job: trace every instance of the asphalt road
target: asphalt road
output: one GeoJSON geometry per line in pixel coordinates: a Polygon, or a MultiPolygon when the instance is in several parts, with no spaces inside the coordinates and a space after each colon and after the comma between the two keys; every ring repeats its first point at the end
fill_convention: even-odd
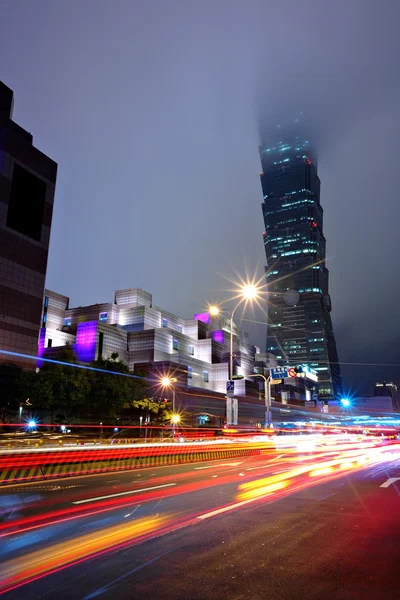
{"type": "Polygon", "coordinates": [[[285,449],[264,456],[173,466],[15,486],[0,490],[0,590],[10,599],[132,599],[199,600],[214,599],[295,600],[400,599],[400,445],[371,448],[355,444],[345,447],[332,445],[323,449],[300,451],[285,449]]]}

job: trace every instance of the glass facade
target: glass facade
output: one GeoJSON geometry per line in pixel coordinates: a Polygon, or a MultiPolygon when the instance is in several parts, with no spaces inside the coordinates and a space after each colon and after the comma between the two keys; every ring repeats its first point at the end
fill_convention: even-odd
{"type": "Polygon", "coordinates": [[[260,175],[264,199],[262,206],[265,228],[263,237],[267,261],[266,276],[269,293],[269,320],[267,336],[267,352],[273,353],[282,363],[291,364],[306,363],[318,372],[320,399],[327,400],[340,397],[342,390],[341,376],[330,314],[331,306],[328,288],[329,272],[325,265],[326,245],[323,229],[323,210],[320,203],[320,182],[317,171],[317,157],[308,135],[309,131],[301,115],[291,121],[280,123],[262,132],[260,151],[262,170],[260,175]]]}

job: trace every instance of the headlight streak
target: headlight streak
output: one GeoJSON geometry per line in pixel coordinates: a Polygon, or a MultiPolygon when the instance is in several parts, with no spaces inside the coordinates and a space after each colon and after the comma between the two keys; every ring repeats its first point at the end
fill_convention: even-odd
{"type": "Polygon", "coordinates": [[[310,486],[310,478],[320,481],[322,477],[325,480],[334,479],[343,475],[343,471],[350,470],[360,470],[368,466],[385,462],[391,461],[400,455],[389,451],[388,447],[377,447],[373,445],[360,444],[349,449],[344,453],[340,446],[339,457],[329,460],[320,460],[332,455],[332,453],[320,453],[302,467],[293,468],[277,474],[238,485],[238,493],[236,498],[238,502],[251,498],[268,498],[276,492],[285,488],[286,493],[310,486]],[[303,478],[308,475],[308,479],[303,478]]]}
{"type": "Polygon", "coordinates": [[[119,525],[106,528],[96,532],[82,535],[72,539],[54,544],[44,549],[34,551],[20,558],[16,558],[3,562],[0,568],[0,594],[10,591],[44,576],[55,572],[111,550],[117,549],[145,539],[152,533],[158,531],[160,535],[172,519],[171,515],[163,515],[138,520],[132,523],[125,522],[119,525]]]}

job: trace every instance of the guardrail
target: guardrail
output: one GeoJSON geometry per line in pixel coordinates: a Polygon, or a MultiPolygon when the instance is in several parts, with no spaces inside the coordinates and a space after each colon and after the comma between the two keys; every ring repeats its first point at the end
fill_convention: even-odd
{"type": "Polygon", "coordinates": [[[233,458],[260,454],[268,452],[273,448],[272,444],[267,442],[215,442],[145,445],[105,446],[91,447],[83,446],[72,449],[56,448],[51,450],[46,448],[35,448],[30,451],[10,449],[2,451],[0,455],[0,485],[75,476],[159,466],[198,462],[211,460],[233,458]]]}

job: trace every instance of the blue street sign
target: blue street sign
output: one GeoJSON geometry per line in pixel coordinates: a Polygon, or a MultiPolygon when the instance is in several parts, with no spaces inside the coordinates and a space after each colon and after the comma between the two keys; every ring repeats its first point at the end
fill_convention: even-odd
{"type": "Polygon", "coordinates": [[[229,380],[228,382],[227,380],[226,387],[227,395],[229,396],[233,396],[234,394],[234,380],[229,380]]]}
{"type": "Polygon", "coordinates": [[[271,368],[271,375],[272,379],[283,379],[288,378],[288,368],[286,367],[278,366],[280,367],[271,368]]]}

